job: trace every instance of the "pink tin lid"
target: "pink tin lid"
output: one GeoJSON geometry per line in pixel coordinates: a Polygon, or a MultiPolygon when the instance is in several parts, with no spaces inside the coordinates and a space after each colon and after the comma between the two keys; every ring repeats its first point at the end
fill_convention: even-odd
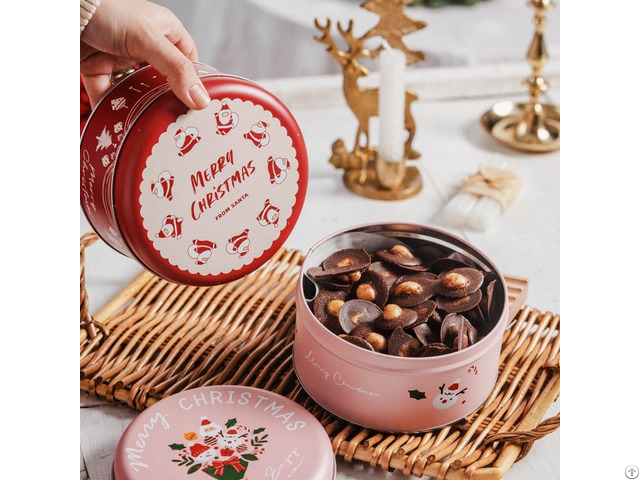
{"type": "Polygon", "coordinates": [[[119,441],[114,462],[114,480],[177,480],[183,478],[193,480],[211,478],[222,480],[257,479],[330,480],[335,477],[335,461],[330,440],[320,422],[308,411],[296,403],[280,395],[256,388],[237,386],[216,386],[188,390],[163,399],[142,412],[129,426],[119,441]]]}

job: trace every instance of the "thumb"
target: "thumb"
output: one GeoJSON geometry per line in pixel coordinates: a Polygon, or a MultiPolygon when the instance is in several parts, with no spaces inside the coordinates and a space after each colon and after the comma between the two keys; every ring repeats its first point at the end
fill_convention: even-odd
{"type": "Polygon", "coordinates": [[[209,104],[210,98],[197,74],[194,64],[170,41],[165,37],[161,35],[147,41],[145,51],[139,52],[139,56],[143,58],[167,78],[170,87],[177,97],[187,106],[192,109],[203,109],[209,104]]]}

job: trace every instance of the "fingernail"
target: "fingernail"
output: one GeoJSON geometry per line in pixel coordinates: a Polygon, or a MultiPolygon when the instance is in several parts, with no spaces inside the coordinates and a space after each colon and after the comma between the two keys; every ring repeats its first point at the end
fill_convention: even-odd
{"type": "Polygon", "coordinates": [[[199,109],[205,108],[211,101],[209,96],[202,86],[202,85],[198,84],[194,84],[189,90],[189,94],[191,99],[199,109]]]}

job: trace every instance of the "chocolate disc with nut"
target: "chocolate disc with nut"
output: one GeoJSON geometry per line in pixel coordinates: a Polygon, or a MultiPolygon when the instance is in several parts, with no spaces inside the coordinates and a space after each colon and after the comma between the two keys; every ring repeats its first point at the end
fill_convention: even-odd
{"type": "Polygon", "coordinates": [[[339,335],[342,339],[350,343],[359,347],[370,351],[374,351],[374,349],[371,344],[362,338],[349,335],[339,335]]]}
{"type": "Polygon", "coordinates": [[[430,245],[424,245],[415,249],[415,255],[421,259],[422,265],[428,268],[437,260],[443,258],[447,258],[444,252],[438,248],[430,245]]]}
{"type": "Polygon", "coordinates": [[[403,328],[408,327],[415,323],[418,317],[416,312],[408,308],[403,309],[403,308],[395,304],[387,304],[382,311],[382,315],[375,320],[375,326],[383,330],[393,330],[397,328],[403,328]]]}
{"type": "Polygon", "coordinates": [[[440,273],[438,277],[439,282],[438,287],[438,293],[450,297],[458,298],[467,296],[479,289],[483,282],[484,276],[480,270],[468,267],[463,267],[440,273]]]}
{"type": "Polygon", "coordinates": [[[439,342],[439,335],[431,329],[427,323],[422,323],[418,325],[411,328],[412,329],[417,339],[424,345],[431,344],[429,343],[439,342]]]}
{"type": "Polygon", "coordinates": [[[378,330],[375,326],[375,322],[371,321],[363,322],[358,324],[350,333],[351,336],[356,336],[361,338],[365,338],[369,333],[375,332],[378,330]]]}
{"type": "Polygon", "coordinates": [[[413,325],[414,326],[427,322],[432,315],[436,313],[436,302],[432,300],[428,300],[412,308],[412,310],[416,312],[418,316],[416,320],[413,325]]]}
{"type": "Polygon", "coordinates": [[[338,317],[340,324],[345,332],[349,335],[360,323],[374,322],[382,316],[382,311],[378,306],[371,302],[357,299],[346,301],[340,310],[338,317]]]}
{"type": "Polygon", "coordinates": [[[479,289],[469,295],[458,298],[448,297],[441,295],[436,298],[437,307],[449,313],[456,313],[465,312],[472,309],[478,305],[482,298],[482,291],[479,289]]]}
{"type": "Polygon", "coordinates": [[[442,355],[455,352],[454,349],[442,343],[430,343],[420,348],[415,352],[414,351],[414,356],[419,357],[430,357],[442,355]]]}
{"type": "Polygon", "coordinates": [[[335,334],[339,334],[344,333],[342,328],[338,320],[338,313],[341,307],[344,303],[347,297],[346,293],[340,291],[320,290],[313,302],[313,312],[315,317],[329,330],[335,334]]]}
{"type": "Polygon", "coordinates": [[[424,302],[436,294],[438,283],[437,276],[430,273],[424,272],[405,275],[398,279],[391,291],[390,302],[398,305],[402,307],[414,307],[424,302]]]}
{"type": "Polygon", "coordinates": [[[404,357],[409,357],[420,348],[420,342],[416,339],[404,331],[401,327],[397,327],[390,336],[388,342],[388,353],[392,355],[404,357]]]}
{"type": "Polygon", "coordinates": [[[382,262],[373,262],[368,269],[362,276],[355,288],[355,294],[357,298],[373,302],[381,308],[387,303],[390,291],[397,279],[399,275],[382,262]]]}
{"type": "Polygon", "coordinates": [[[355,282],[360,279],[362,272],[368,269],[371,263],[371,256],[363,249],[343,249],[332,254],[323,261],[322,266],[323,270],[330,273],[339,279],[349,282],[355,282]]]}
{"type": "Polygon", "coordinates": [[[418,257],[407,247],[403,245],[397,244],[387,250],[380,250],[376,252],[377,257],[384,261],[408,270],[419,271],[425,271],[428,269],[422,264],[422,260],[418,257]]]}
{"type": "Polygon", "coordinates": [[[440,331],[440,336],[441,342],[451,346],[454,349],[460,350],[476,342],[478,333],[476,329],[471,324],[465,316],[455,313],[453,313],[446,316],[442,323],[440,331]]]}
{"type": "Polygon", "coordinates": [[[429,268],[429,271],[437,275],[443,272],[452,270],[458,268],[466,268],[470,266],[466,262],[459,260],[455,258],[444,257],[436,260],[432,262],[429,268]]]}
{"type": "Polygon", "coordinates": [[[340,291],[348,293],[352,287],[352,283],[338,278],[331,272],[326,272],[320,267],[311,267],[307,269],[307,275],[316,283],[322,287],[329,290],[340,291]]]}

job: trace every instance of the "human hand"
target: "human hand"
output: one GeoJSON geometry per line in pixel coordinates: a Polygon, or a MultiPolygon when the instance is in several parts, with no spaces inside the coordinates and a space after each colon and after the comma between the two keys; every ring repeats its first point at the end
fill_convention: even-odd
{"type": "Polygon", "coordinates": [[[200,80],[191,61],[197,61],[198,57],[195,43],[180,21],[170,10],[145,0],[102,0],[81,35],[80,62],[80,71],[92,108],[111,87],[111,74],[147,62],[167,78],[170,87],[179,99],[191,109],[202,109],[211,101],[200,80]]]}

